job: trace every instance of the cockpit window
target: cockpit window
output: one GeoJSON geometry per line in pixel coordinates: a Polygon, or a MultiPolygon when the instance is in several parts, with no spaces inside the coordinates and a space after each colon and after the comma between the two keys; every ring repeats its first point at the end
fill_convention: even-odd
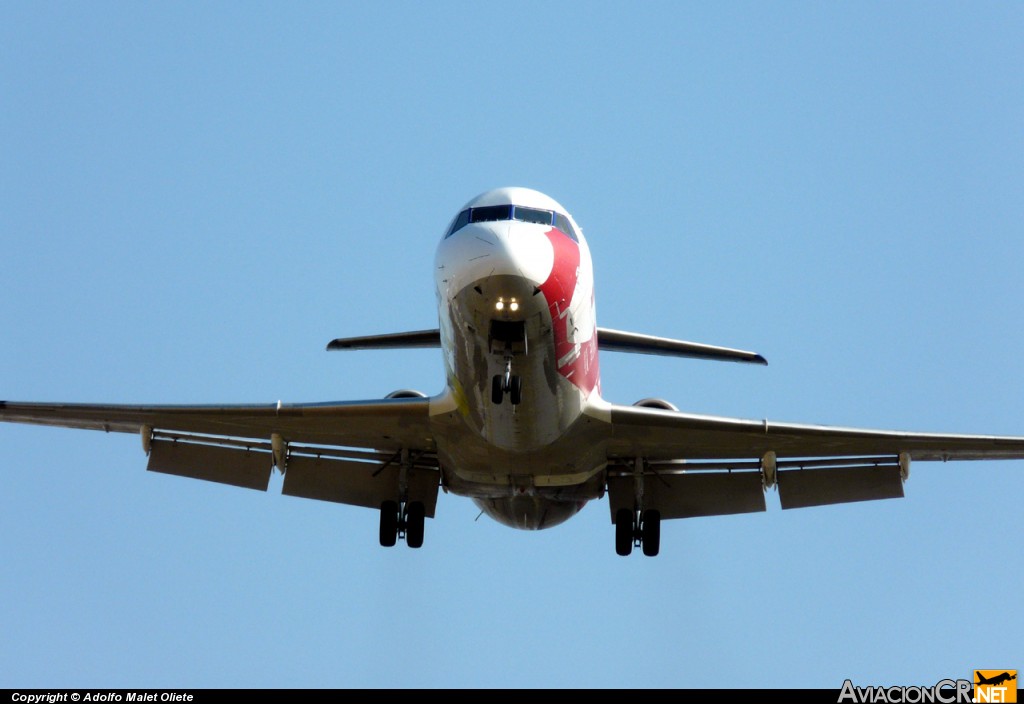
{"type": "Polygon", "coordinates": [[[470,210],[467,209],[460,212],[450,228],[446,237],[449,236],[469,223],[470,215],[470,210]]]}
{"type": "Polygon", "coordinates": [[[578,242],[578,237],[576,232],[570,221],[564,214],[558,213],[554,213],[554,226],[559,230],[568,236],[574,241],[578,242]]]}
{"type": "Polygon", "coordinates": [[[540,224],[552,224],[552,217],[553,213],[549,211],[519,206],[515,206],[513,216],[515,220],[540,224]]]}
{"type": "Polygon", "coordinates": [[[503,221],[513,220],[544,225],[552,225],[574,241],[579,242],[577,232],[566,215],[556,212],[541,209],[509,205],[497,205],[465,209],[458,214],[445,236],[449,237],[469,223],[503,221]]]}
{"type": "Polygon", "coordinates": [[[500,205],[498,206],[488,206],[470,209],[470,222],[502,221],[511,219],[512,205],[500,205]]]}

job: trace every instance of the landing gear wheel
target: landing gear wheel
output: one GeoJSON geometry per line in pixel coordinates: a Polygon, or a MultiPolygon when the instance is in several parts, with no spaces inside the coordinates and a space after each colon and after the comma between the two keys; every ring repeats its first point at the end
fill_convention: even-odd
{"type": "Polygon", "coordinates": [[[510,385],[510,401],[512,405],[519,405],[522,399],[522,378],[517,375],[511,376],[510,385]]]}
{"type": "Polygon", "coordinates": [[[630,555],[633,547],[634,519],[634,512],[627,508],[622,508],[617,511],[615,519],[615,543],[617,555],[626,556],[630,555]]]}
{"type": "Polygon", "coordinates": [[[407,503],[406,510],[406,542],[409,548],[419,548],[423,545],[424,534],[425,512],[424,503],[417,501],[407,503]]]}
{"type": "Polygon", "coordinates": [[[641,527],[641,537],[642,549],[645,556],[652,557],[658,555],[660,546],[660,511],[653,509],[648,509],[643,512],[643,517],[641,527]]]}
{"type": "Polygon", "coordinates": [[[494,375],[492,379],[491,390],[491,397],[492,403],[499,405],[501,404],[504,396],[503,381],[501,375],[494,375]]]}
{"type": "Polygon", "coordinates": [[[381,504],[380,515],[380,528],[379,535],[380,545],[384,547],[391,547],[395,545],[397,541],[399,522],[399,510],[398,503],[394,501],[385,501],[381,504]]]}

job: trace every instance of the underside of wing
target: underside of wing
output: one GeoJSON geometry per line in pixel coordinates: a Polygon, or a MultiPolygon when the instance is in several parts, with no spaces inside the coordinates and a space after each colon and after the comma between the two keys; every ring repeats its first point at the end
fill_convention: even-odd
{"type": "Polygon", "coordinates": [[[643,407],[612,406],[610,413],[611,438],[608,442],[609,472],[608,488],[613,511],[636,505],[639,478],[644,505],[658,507],[664,518],[765,511],[763,489],[777,486],[783,509],[901,497],[911,461],[1006,459],[1024,459],[1024,437],[936,434],[832,427],[704,416],[643,407]]]}
{"type": "Polygon", "coordinates": [[[440,477],[429,419],[429,398],[404,398],[336,403],[207,406],[75,404],[0,402],[0,421],[141,434],[143,445],[149,457],[148,470],[266,491],[273,466],[285,473],[284,494],[379,508],[383,501],[422,501],[426,516],[432,516],[440,477]]]}
{"type": "Polygon", "coordinates": [[[611,412],[613,435],[609,450],[613,455],[634,456],[638,453],[659,460],[700,459],[759,458],[771,451],[779,457],[834,457],[864,455],[895,455],[907,452],[913,460],[1024,459],[1024,437],[942,434],[848,428],[739,419],[691,414],[642,407],[613,406],[611,412]]]}
{"type": "Polygon", "coordinates": [[[268,439],[275,433],[293,442],[389,449],[404,447],[428,448],[432,446],[429,425],[429,399],[416,398],[309,404],[223,405],[133,405],[0,402],[0,417],[2,421],[116,432],[137,433],[144,426],[162,430],[235,437],[268,439]]]}

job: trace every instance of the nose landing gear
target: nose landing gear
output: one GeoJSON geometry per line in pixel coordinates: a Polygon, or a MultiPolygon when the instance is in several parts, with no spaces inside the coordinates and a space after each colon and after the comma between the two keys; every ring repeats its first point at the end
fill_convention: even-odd
{"type": "Polygon", "coordinates": [[[493,375],[491,385],[491,399],[493,404],[500,405],[507,393],[512,406],[518,406],[522,399],[522,377],[512,373],[512,360],[517,355],[526,355],[528,350],[526,335],[526,327],[524,321],[500,320],[491,320],[488,341],[489,352],[493,354],[503,353],[504,361],[504,373],[493,375]]]}
{"type": "Polygon", "coordinates": [[[492,402],[497,405],[501,404],[506,393],[508,392],[512,406],[519,405],[522,399],[522,378],[518,375],[511,374],[511,357],[506,357],[504,374],[497,374],[492,377],[491,394],[492,402]]]}

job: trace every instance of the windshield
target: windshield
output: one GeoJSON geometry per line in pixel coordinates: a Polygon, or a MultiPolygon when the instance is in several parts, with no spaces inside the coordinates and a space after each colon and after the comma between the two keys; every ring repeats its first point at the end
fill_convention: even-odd
{"type": "Polygon", "coordinates": [[[520,206],[508,205],[485,206],[465,209],[456,217],[445,236],[447,238],[470,223],[483,222],[506,221],[511,220],[546,225],[551,225],[568,236],[574,241],[578,241],[578,236],[570,220],[564,214],[542,209],[520,206]]]}

